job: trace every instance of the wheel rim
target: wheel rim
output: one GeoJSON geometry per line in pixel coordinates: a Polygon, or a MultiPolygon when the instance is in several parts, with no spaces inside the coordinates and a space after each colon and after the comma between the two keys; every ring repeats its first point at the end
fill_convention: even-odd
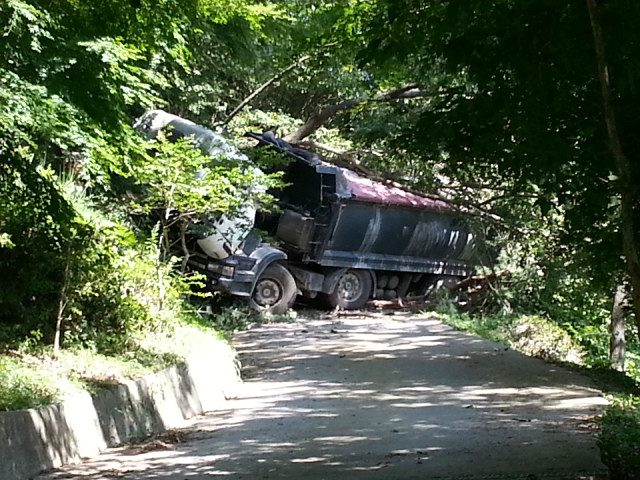
{"type": "Polygon", "coordinates": [[[347,301],[351,301],[357,298],[361,294],[362,290],[362,284],[360,279],[358,275],[352,272],[346,272],[340,279],[336,288],[338,289],[338,295],[343,299],[347,301]]]}
{"type": "Polygon", "coordinates": [[[269,307],[275,305],[282,296],[282,289],[279,283],[271,279],[264,279],[259,281],[255,288],[254,295],[254,301],[259,305],[263,307],[269,307]]]}

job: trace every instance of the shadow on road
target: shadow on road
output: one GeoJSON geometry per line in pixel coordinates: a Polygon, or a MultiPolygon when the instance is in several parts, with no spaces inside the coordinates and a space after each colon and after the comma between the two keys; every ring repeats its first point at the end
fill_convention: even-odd
{"type": "MultiPolygon", "coordinates": [[[[144,452],[138,447],[118,450],[98,463],[62,473],[70,478],[189,479],[220,477],[256,479],[415,478],[593,478],[606,476],[593,435],[590,418],[605,402],[586,377],[536,359],[525,357],[500,345],[455,331],[431,318],[401,317],[318,319],[289,324],[268,324],[236,336],[235,342],[240,354],[245,382],[227,409],[198,419],[189,429],[188,443],[164,445],[144,452]]],[[[215,382],[215,364],[210,371],[215,382]]]]}

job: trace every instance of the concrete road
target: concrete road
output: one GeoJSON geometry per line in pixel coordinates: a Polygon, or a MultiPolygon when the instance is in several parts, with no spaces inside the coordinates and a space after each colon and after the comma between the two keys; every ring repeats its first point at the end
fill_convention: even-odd
{"type": "MultiPolygon", "coordinates": [[[[69,467],[41,479],[84,478],[191,480],[224,477],[232,479],[569,479],[607,478],[589,419],[606,404],[600,393],[591,387],[588,380],[573,372],[524,356],[496,344],[452,329],[431,318],[402,315],[387,316],[302,319],[295,323],[265,325],[237,335],[234,340],[241,355],[245,382],[227,408],[196,419],[185,430],[139,445],[113,450],[86,464],[69,467]]],[[[215,382],[216,365],[211,365],[211,378],[215,382]]]]}

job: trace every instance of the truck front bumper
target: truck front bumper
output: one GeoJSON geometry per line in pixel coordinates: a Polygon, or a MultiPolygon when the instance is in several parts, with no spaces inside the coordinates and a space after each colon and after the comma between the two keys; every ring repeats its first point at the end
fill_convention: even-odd
{"type": "Polygon", "coordinates": [[[246,256],[233,255],[223,260],[219,260],[211,259],[201,255],[195,254],[191,256],[188,262],[189,267],[193,270],[206,275],[206,289],[210,291],[219,291],[233,294],[234,295],[246,297],[250,296],[253,286],[255,278],[255,273],[251,270],[257,260],[246,256]]]}

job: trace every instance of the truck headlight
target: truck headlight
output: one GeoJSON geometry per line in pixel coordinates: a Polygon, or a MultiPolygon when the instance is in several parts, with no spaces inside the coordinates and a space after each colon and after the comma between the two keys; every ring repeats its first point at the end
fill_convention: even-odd
{"type": "Polygon", "coordinates": [[[221,274],[224,276],[233,277],[235,272],[235,268],[232,266],[223,266],[221,270],[221,274]]]}
{"type": "Polygon", "coordinates": [[[207,264],[207,270],[218,274],[224,276],[233,277],[235,272],[235,266],[224,265],[219,263],[213,263],[211,262],[207,264]]]}

